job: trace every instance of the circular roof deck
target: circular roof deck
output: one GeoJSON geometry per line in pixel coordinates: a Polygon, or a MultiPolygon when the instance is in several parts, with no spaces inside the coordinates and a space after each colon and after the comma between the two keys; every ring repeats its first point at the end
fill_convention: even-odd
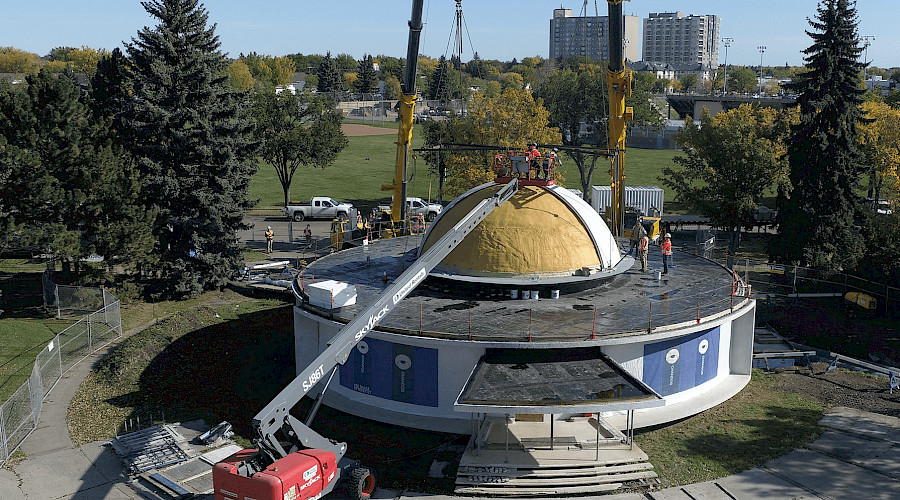
{"type": "MultiPolygon", "coordinates": [[[[707,318],[728,312],[732,303],[732,280],[730,272],[715,263],[687,253],[675,252],[672,269],[666,279],[657,280],[655,270],[662,267],[659,252],[654,246],[650,254],[651,274],[640,273],[637,266],[600,283],[596,287],[552,299],[543,296],[538,300],[511,300],[486,292],[480,295],[471,295],[442,283],[425,282],[381,321],[378,330],[417,336],[508,342],[544,341],[549,342],[584,341],[593,335],[602,340],[646,334],[652,316],[652,328],[657,329],[676,324],[695,323],[698,317],[707,318]]],[[[356,285],[358,296],[356,304],[331,311],[321,310],[305,304],[304,309],[346,323],[373,302],[386,287],[381,278],[385,271],[392,280],[414,261],[424,237],[402,237],[377,241],[365,246],[339,252],[317,260],[307,270],[304,281],[332,279],[356,285]]],[[[734,296],[735,308],[744,299],[734,296]]],[[[538,288],[541,280],[536,278],[531,282],[538,288]]],[[[529,289],[525,280],[519,289],[529,289]]]]}

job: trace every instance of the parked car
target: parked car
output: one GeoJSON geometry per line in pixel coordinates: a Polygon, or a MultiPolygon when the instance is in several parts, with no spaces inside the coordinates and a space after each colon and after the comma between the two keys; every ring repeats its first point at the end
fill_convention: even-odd
{"type": "Polygon", "coordinates": [[[329,197],[312,197],[310,202],[304,202],[294,205],[288,205],[282,208],[282,213],[293,220],[298,222],[308,218],[332,219],[336,218],[345,219],[349,219],[355,215],[356,211],[352,204],[346,203],[340,203],[329,197]]]}

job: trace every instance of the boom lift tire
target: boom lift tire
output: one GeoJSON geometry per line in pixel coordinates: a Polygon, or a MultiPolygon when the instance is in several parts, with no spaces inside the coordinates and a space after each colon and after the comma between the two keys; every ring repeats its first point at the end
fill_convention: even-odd
{"type": "Polygon", "coordinates": [[[347,484],[350,496],[355,500],[370,500],[371,496],[375,489],[376,483],[375,475],[367,467],[358,467],[351,470],[350,478],[347,484]]]}

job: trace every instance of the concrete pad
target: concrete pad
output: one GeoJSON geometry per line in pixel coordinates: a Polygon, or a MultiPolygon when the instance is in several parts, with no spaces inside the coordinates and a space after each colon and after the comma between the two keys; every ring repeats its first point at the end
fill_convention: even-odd
{"type": "Polygon", "coordinates": [[[689,496],[692,500],[730,500],[731,497],[720,487],[714,482],[704,482],[683,486],[682,488],[689,496]]]}
{"type": "Polygon", "coordinates": [[[900,446],[894,445],[889,450],[879,457],[867,460],[863,465],[867,468],[892,478],[900,480],[900,446]]]}
{"type": "Polygon", "coordinates": [[[835,458],[857,464],[864,464],[868,461],[876,459],[888,453],[894,445],[885,441],[871,439],[852,434],[830,430],[826,430],[817,440],[807,446],[811,450],[826,454],[835,458]]]}
{"type": "Polygon", "coordinates": [[[818,424],[834,429],[892,442],[900,445],[900,418],[883,415],[845,407],[835,407],[827,411],[818,424]]]}
{"type": "Polygon", "coordinates": [[[25,494],[20,488],[20,480],[16,473],[6,468],[0,468],[0,498],[5,499],[11,499],[20,498],[25,494]]]}
{"type": "Polygon", "coordinates": [[[653,500],[691,500],[691,497],[680,487],[674,487],[658,491],[655,491],[648,494],[653,500]]]}
{"type": "Polygon", "coordinates": [[[801,449],[763,465],[772,472],[821,495],[833,498],[865,498],[869,500],[895,500],[900,489],[900,481],[842,461],[834,459],[813,451],[801,449]]]}
{"type": "Polygon", "coordinates": [[[790,499],[794,500],[819,499],[816,495],[805,490],[768,471],[757,468],[717,480],[717,484],[735,499],[790,499]]]}
{"type": "Polygon", "coordinates": [[[104,441],[99,441],[83,445],[78,449],[84,456],[88,463],[104,477],[108,481],[117,481],[128,482],[128,477],[125,473],[125,469],[122,461],[109,446],[104,446],[104,441]]]}
{"type": "Polygon", "coordinates": [[[603,495],[599,500],[647,500],[648,497],[646,495],[634,493],[622,493],[624,494],[608,495],[603,495]]]}
{"type": "Polygon", "coordinates": [[[82,490],[73,494],[60,497],[58,500],[83,500],[87,499],[94,500],[147,500],[124,484],[115,484],[111,488],[99,487],[87,490],[82,490]]]}
{"type": "Polygon", "coordinates": [[[81,451],[74,449],[69,449],[34,457],[30,457],[16,466],[16,471],[22,479],[24,493],[31,498],[56,498],[69,494],[73,494],[83,489],[90,489],[107,484],[109,481],[98,470],[93,468],[90,462],[81,451]]]}

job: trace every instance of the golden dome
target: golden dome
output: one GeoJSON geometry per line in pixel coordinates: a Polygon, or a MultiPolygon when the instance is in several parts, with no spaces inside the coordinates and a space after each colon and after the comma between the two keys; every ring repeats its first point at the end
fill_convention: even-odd
{"type": "MultiPolygon", "coordinates": [[[[618,249],[606,226],[590,206],[569,191],[559,187],[522,186],[511,199],[496,209],[453,250],[436,270],[467,275],[517,275],[526,274],[569,275],[585,267],[608,268],[614,264],[612,255],[605,255],[614,252],[618,261],[618,249]]],[[[429,230],[421,249],[425,251],[481,201],[497,192],[503,186],[496,184],[486,184],[470,191],[456,200],[442,213],[429,230]]]]}

